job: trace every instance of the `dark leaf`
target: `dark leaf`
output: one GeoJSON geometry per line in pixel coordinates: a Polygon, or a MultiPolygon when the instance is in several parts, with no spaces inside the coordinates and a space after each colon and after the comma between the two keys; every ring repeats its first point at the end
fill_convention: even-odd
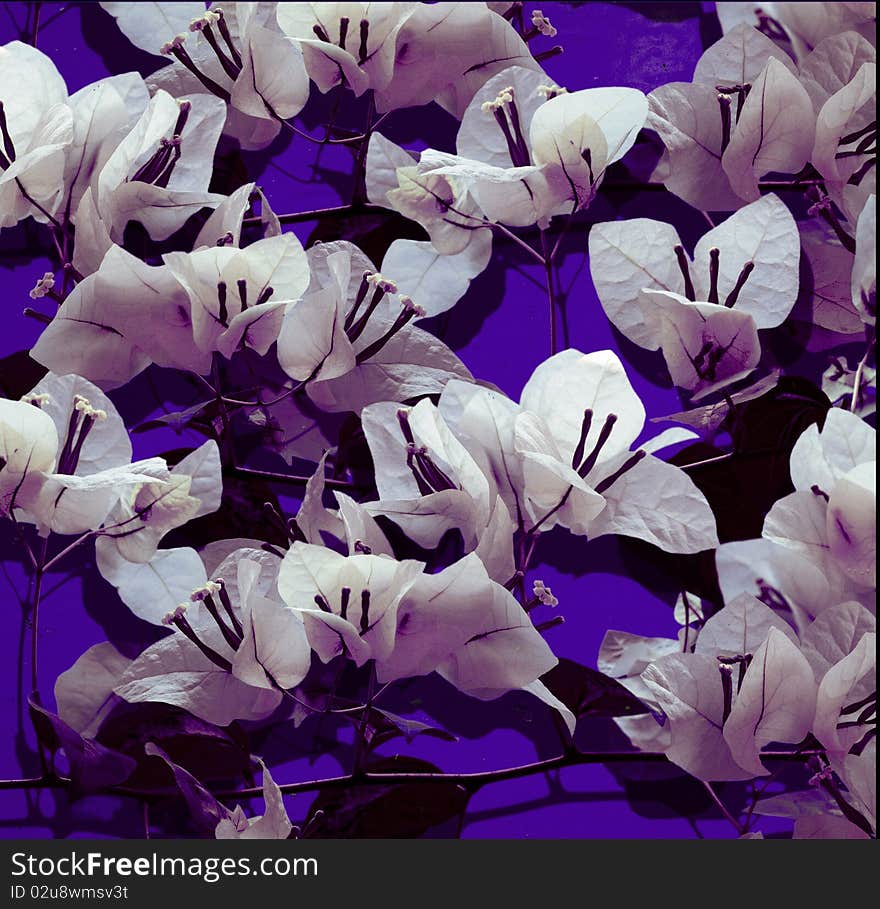
{"type": "Polygon", "coordinates": [[[339,240],[347,240],[358,246],[376,266],[380,265],[389,247],[395,240],[404,238],[418,240],[428,240],[427,234],[417,223],[389,210],[354,214],[350,217],[329,217],[319,221],[307,240],[306,246],[309,247],[319,242],[329,242],[339,240]]]}
{"type": "Polygon", "coordinates": [[[248,744],[243,734],[235,724],[227,728],[217,727],[193,716],[180,708],[158,703],[121,704],[103,722],[96,737],[99,742],[138,761],[138,766],[131,775],[130,784],[141,789],[167,786],[167,773],[153,761],[143,761],[144,745],[150,741],[161,747],[173,760],[198,778],[210,781],[241,779],[248,772],[250,765],[248,744]]]}
{"type": "Polygon", "coordinates": [[[201,415],[203,419],[209,419],[215,416],[216,403],[213,399],[199,403],[183,410],[166,414],[144,422],[133,428],[132,432],[140,433],[153,429],[164,427],[169,427],[179,432],[193,425],[196,417],[201,415]]]}
{"type": "Polygon", "coordinates": [[[722,542],[760,537],[765,516],[775,502],[793,490],[789,470],[790,455],[795,442],[807,427],[816,423],[822,424],[830,404],[826,395],[808,381],[794,377],[781,377],[776,388],[762,397],[739,406],[730,424],[735,449],[730,454],[702,441],[689,446],[672,457],[671,462],[683,468],[706,497],[716,517],[719,537],[722,542]]]}
{"type": "Polygon", "coordinates": [[[21,350],[0,358],[0,395],[6,398],[15,400],[20,398],[34,387],[47,374],[47,369],[31,358],[27,350],[21,350]]]}
{"type": "Polygon", "coordinates": [[[198,548],[217,540],[237,538],[254,538],[283,547],[287,547],[288,541],[276,522],[267,521],[264,503],[271,502],[278,512],[282,512],[276,496],[268,482],[252,475],[241,476],[224,471],[222,496],[220,508],[215,512],[192,520],[184,526],[173,531],[165,537],[164,547],[191,546],[198,548]]]}
{"type": "Polygon", "coordinates": [[[561,658],[556,666],[541,677],[541,681],[578,717],[589,715],[610,717],[638,715],[650,712],[649,708],[617,681],[595,669],[581,665],[569,659],[561,658]]]}
{"type": "Polygon", "coordinates": [[[106,747],[97,741],[86,739],[55,714],[36,703],[32,697],[29,701],[30,715],[39,740],[54,756],[62,748],[67,759],[73,791],[78,794],[98,791],[126,782],[137,764],[133,758],[106,747]]]}
{"type": "Polygon", "coordinates": [[[144,748],[146,756],[160,758],[171,772],[174,780],[187,804],[196,827],[205,834],[213,835],[217,825],[221,820],[231,818],[232,812],[224,806],[188,771],[173,761],[169,757],[157,744],[147,743],[144,748]]]}
{"type": "MultiPolygon", "coordinates": [[[[304,836],[320,838],[412,838],[422,836],[433,828],[461,815],[467,808],[469,794],[465,788],[452,782],[444,783],[407,783],[391,786],[354,786],[342,789],[328,789],[319,793],[312,805],[304,830],[304,836]]],[[[439,772],[437,767],[420,759],[401,756],[374,761],[366,767],[367,771],[387,773],[439,772]]]]}
{"type": "Polygon", "coordinates": [[[407,717],[401,716],[379,708],[372,708],[369,719],[369,745],[373,748],[402,735],[409,744],[418,736],[422,735],[452,742],[458,741],[458,737],[443,729],[407,717]]]}

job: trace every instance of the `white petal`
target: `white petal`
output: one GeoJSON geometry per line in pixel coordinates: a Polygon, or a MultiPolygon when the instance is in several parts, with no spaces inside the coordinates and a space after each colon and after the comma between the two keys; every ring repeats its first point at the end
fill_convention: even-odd
{"type": "Polygon", "coordinates": [[[815,116],[809,96],[790,70],[774,57],[753,85],[742,108],[740,117],[732,131],[730,143],[722,158],[723,167],[735,192],[749,202],[759,197],[758,180],[768,172],[797,173],[810,158],[813,144],[815,116]]]}
{"type": "Polygon", "coordinates": [[[799,743],[811,729],[816,703],[816,687],[811,667],[794,642],[778,628],[771,628],[765,641],[756,652],[724,726],[724,738],[737,762],[759,776],[768,774],[759,757],[762,747],[772,742],[799,743]]]}
{"type": "Polygon", "coordinates": [[[724,302],[733,289],[745,264],[750,261],[755,266],[736,296],[735,309],[752,316],[758,329],[772,328],[781,324],[789,314],[798,296],[799,284],[800,241],[797,226],[786,205],[775,194],[769,194],[740,210],[701,238],[694,251],[694,285],[698,301],[708,299],[709,285],[709,250],[714,247],[720,249],[717,285],[720,302],[724,302]]]}
{"type": "Polygon", "coordinates": [[[642,304],[642,289],[648,287],[683,294],[685,289],[683,277],[673,249],[681,243],[676,230],[667,223],[641,218],[596,224],[589,233],[589,259],[592,278],[605,313],[611,321],[627,338],[640,346],[654,350],[659,346],[660,323],[650,304],[646,308],[642,304]]]}

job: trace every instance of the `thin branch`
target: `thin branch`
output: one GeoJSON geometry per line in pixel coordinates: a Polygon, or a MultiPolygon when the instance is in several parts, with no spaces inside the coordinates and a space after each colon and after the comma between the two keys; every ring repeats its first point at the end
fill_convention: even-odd
{"type": "MultiPolygon", "coordinates": [[[[272,481],[284,482],[296,485],[305,485],[311,477],[301,475],[289,474],[246,467],[235,464],[227,469],[228,473],[244,477],[251,476],[272,481]]],[[[361,491],[362,487],[351,481],[328,477],[324,481],[326,488],[332,489],[361,491]]]]}
{"type": "MultiPolygon", "coordinates": [[[[368,203],[358,203],[304,211],[300,212],[286,213],[276,216],[281,224],[292,224],[320,220],[326,218],[334,218],[357,217],[390,212],[386,208],[368,203]]],[[[243,219],[244,226],[262,224],[262,217],[255,216],[243,219]]]]}
{"type": "MultiPolygon", "coordinates": [[[[554,758],[495,770],[463,773],[421,772],[397,773],[390,772],[376,773],[367,772],[356,777],[349,775],[282,784],[278,787],[283,794],[290,794],[351,786],[388,786],[404,784],[454,784],[470,790],[475,790],[492,783],[506,781],[568,767],[589,764],[654,763],[669,763],[666,755],[660,752],[614,751],[581,752],[572,750],[554,758]]],[[[72,782],[69,778],[48,775],[38,778],[0,780],[0,789],[67,788],[72,782]]],[[[171,788],[144,789],[120,785],[101,790],[106,793],[135,798],[151,799],[177,795],[179,790],[171,788]]],[[[761,759],[800,762],[824,752],[817,750],[797,752],[786,751],[762,752],[761,759]]],[[[249,798],[263,796],[262,787],[252,787],[212,790],[212,794],[219,799],[249,798]]]]}
{"type": "Polygon", "coordinates": [[[726,807],[709,782],[702,781],[704,787],[712,799],[723,815],[735,829],[740,837],[746,832],[745,826],[733,816],[731,812],[726,807]]]}

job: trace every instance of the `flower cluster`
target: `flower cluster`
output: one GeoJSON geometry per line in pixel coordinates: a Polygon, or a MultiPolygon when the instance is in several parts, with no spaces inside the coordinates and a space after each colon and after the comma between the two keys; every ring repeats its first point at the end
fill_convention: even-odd
{"type": "Polygon", "coordinates": [[[292,825],[283,791],[246,736],[340,722],[352,736],[351,787],[377,766],[386,740],[450,732],[384,709],[386,695],[427,676],[478,701],[518,696],[559,731],[566,761],[591,747],[584,716],[599,717],[632,748],[664,759],[705,784],[741,836],[761,817],[791,818],[794,837],[875,836],[875,435],[874,430],[876,97],[873,4],[716,4],[723,35],[697,59],[692,81],[638,88],[562,86],[549,74],[566,33],[553,4],[525,11],[522,3],[100,3],[106,23],[155,60],[155,72],[110,75],[71,94],[50,56],[23,40],[0,46],[0,229],[31,220],[52,244],[52,270],[36,269],[28,312],[42,326],[29,355],[43,377],[0,399],[0,517],[13,526],[34,573],[32,711],[46,780],[78,790],[133,792],[160,771],[182,790],[197,830],[222,838],[339,835],[325,807],[292,825]],[[610,695],[573,693],[563,676],[579,641],[562,630],[564,611],[590,608],[590,577],[575,602],[538,567],[556,541],[584,552],[599,537],[615,537],[637,583],[659,564],[677,591],[677,638],[608,630],[588,682],[610,695]],[[434,317],[482,303],[483,274],[514,256],[539,269],[550,311],[550,350],[515,396],[473,373],[434,317]],[[43,575],[92,544],[98,573],[146,630],[140,650],[97,642],[56,681],[54,714],[42,705],[36,660],[43,575]],[[351,203],[331,209],[276,215],[277,198],[240,171],[229,182],[220,162],[276,155],[287,141],[353,151],[351,203]],[[225,806],[210,792],[214,776],[160,731],[159,715],[237,753],[236,780],[263,771],[264,815],[225,806]],[[585,335],[571,340],[559,269],[573,246],[587,252],[596,301],[577,299],[623,336],[617,352],[585,335]],[[414,145],[395,112],[435,105],[456,126],[447,146],[414,145]],[[682,396],[672,429],[646,434],[645,374],[682,396]],[[608,215],[619,185],[654,189],[661,219],[608,215]],[[158,377],[173,386],[184,409],[153,417],[130,402],[158,377]],[[132,437],[157,428],[177,433],[185,448],[133,461],[132,437]],[[712,786],[765,779],[738,819],[712,786]],[[365,129],[341,129],[328,100],[367,119],[365,129]],[[702,229],[662,220],[689,205],[702,229]],[[336,220],[303,240],[288,225],[336,220]],[[777,760],[800,772],[771,790],[777,760]],[[819,372],[803,350],[832,352],[819,372]],[[381,240],[352,223],[380,224],[381,240]]]}

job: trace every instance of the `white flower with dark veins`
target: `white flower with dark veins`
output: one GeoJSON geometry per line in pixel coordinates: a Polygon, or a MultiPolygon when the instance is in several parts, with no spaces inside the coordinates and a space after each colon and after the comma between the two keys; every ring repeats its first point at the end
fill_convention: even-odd
{"type": "Polygon", "coordinates": [[[213,4],[206,12],[203,8],[178,34],[164,32],[167,42],[155,50],[173,58],[175,62],[150,76],[151,84],[178,97],[205,94],[214,95],[228,105],[224,133],[238,140],[246,150],[266,147],[280,132],[283,122],[299,113],[309,98],[309,83],[299,43],[279,32],[272,4],[242,3],[213,4]]]}
{"type": "Polygon", "coordinates": [[[571,213],[589,204],[608,166],[621,158],[628,151],[645,122],[648,106],[644,95],[635,89],[608,87],[567,93],[540,72],[513,66],[492,77],[474,96],[463,116],[457,139],[457,157],[430,151],[422,153],[421,163],[437,162],[428,173],[454,178],[469,190],[487,219],[515,226],[545,225],[553,215],[571,213]]]}
{"type": "Polygon", "coordinates": [[[361,666],[369,659],[384,661],[393,651],[397,624],[397,612],[403,597],[421,574],[424,563],[408,560],[399,562],[386,556],[359,554],[345,556],[320,546],[296,542],[285,555],[279,571],[278,590],[281,597],[302,618],[311,647],[325,663],[342,654],[361,666]]]}
{"type": "Polygon", "coordinates": [[[839,408],[830,409],[821,432],[815,424],[802,433],[791,452],[790,471],[795,491],[776,502],[765,518],[762,539],[727,543],[719,548],[716,558],[721,590],[728,599],[745,590],[785,613],[791,614],[801,629],[834,605],[851,599],[872,606],[876,581],[875,554],[876,547],[875,430],[858,417],[839,408]]]}
{"type": "Polygon", "coordinates": [[[590,233],[590,264],[594,283],[605,311],[618,329],[634,342],[649,349],[661,348],[676,386],[702,393],[742,377],[757,364],[761,353],[756,330],[776,327],[785,320],[797,300],[799,289],[800,236],[793,217],[777,196],[770,194],[745,207],[699,239],[691,259],[672,225],[646,218],[597,224],[590,233]]]}
{"type": "Polygon", "coordinates": [[[179,101],[161,89],[152,98],[139,119],[106,160],[79,204],[76,216],[78,229],[104,238],[104,253],[111,243],[120,243],[128,221],[140,221],[153,239],[163,240],[179,229],[190,216],[204,207],[216,207],[225,197],[208,191],[214,152],[224,120],[226,106],[218,99],[202,93],[179,101]]]}
{"type": "Polygon", "coordinates": [[[371,450],[380,501],[364,505],[370,515],[383,515],[396,523],[420,546],[435,547],[444,533],[450,530],[460,531],[466,552],[476,550],[493,580],[505,584],[514,574],[512,541],[515,528],[503,499],[467,450],[450,430],[438,409],[428,398],[410,408],[391,403],[378,403],[365,408],[361,415],[364,432],[371,450]]]}
{"type": "Polygon", "coordinates": [[[13,226],[28,215],[44,223],[52,212],[64,187],[65,153],[73,138],[73,116],[68,103],[67,89],[53,62],[40,51],[18,40],[0,47],[0,228],[13,226]]]}
{"type": "Polygon", "coordinates": [[[397,36],[401,28],[420,4],[404,2],[372,3],[346,3],[324,2],[314,3],[282,2],[277,4],[277,21],[282,33],[299,42],[302,47],[307,73],[323,93],[341,82],[359,96],[369,89],[382,90],[390,83],[393,73],[397,36]]]}
{"type": "Polygon", "coordinates": [[[519,405],[488,389],[455,381],[446,386],[439,402],[440,414],[491,482],[490,501],[500,494],[516,524],[527,531],[548,530],[558,524],[589,538],[616,532],[645,539],[668,551],[695,552],[717,546],[714,518],[706,500],[683,471],[654,457],[650,452],[692,436],[691,431],[676,429],[632,450],[633,443],[642,431],[646,413],[615,354],[611,350],[585,354],[571,348],[550,358],[536,369],[522,391],[519,405]]]}
{"type": "Polygon", "coordinates": [[[152,458],[131,463],[131,442],[121,419],[109,399],[95,386],[78,376],[57,376],[50,373],[24,398],[40,408],[51,420],[55,429],[55,449],[50,455],[47,438],[34,452],[43,464],[42,469],[24,471],[14,499],[17,520],[35,523],[41,533],[77,534],[102,529],[118,502],[150,484],[157,491],[170,488],[168,466],[162,458],[152,458]]]}
{"type": "Polygon", "coordinates": [[[409,323],[425,315],[418,302],[398,292],[392,276],[382,275],[356,246],[344,241],[316,245],[307,252],[313,278],[304,297],[286,308],[278,338],[278,359],[283,370],[295,380],[305,383],[308,396],[322,409],[333,412],[357,410],[377,401],[404,400],[438,392],[451,377],[470,378],[469,372],[445,343],[409,323]]]}
{"type": "Polygon", "coordinates": [[[698,61],[692,82],[676,82],[661,86],[650,93],[648,127],[658,133],[667,151],[659,172],[666,187],[699,210],[733,210],[760,197],[759,182],[767,173],[798,173],[811,157],[816,129],[816,115],[809,95],[796,76],[794,65],[786,53],[755,29],[742,24],[711,46],[698,61]]]}
{"type": "Polygon", "coordinates": [[[311,654],[303,624],[296,611],[277,601],[266,588],[261,565],[241,551],[232,554],[221,568],[233,571],[230,582],[219,577],[192,591],[187,601],[168,612],[162,622],[176,632],[149,647],[127,667],[113,689],[117,695],[131,702],[159,702],[176,705],[209,722],[224,726],[236,719],[264,719],[280,704],[285,692],[299,684],[310,670],[311,654]]]}

